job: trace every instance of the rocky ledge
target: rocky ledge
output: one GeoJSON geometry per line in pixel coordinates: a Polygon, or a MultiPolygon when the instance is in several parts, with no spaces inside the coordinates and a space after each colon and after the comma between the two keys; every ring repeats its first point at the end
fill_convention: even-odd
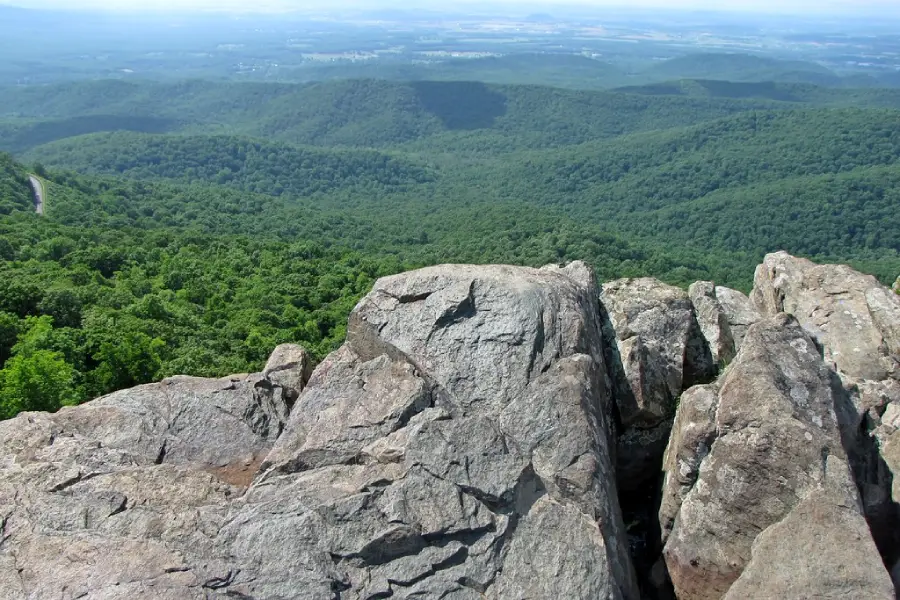
{"type": "Polygon", "coordinates": [[[900,298],[873,279],[842,266],[822,266],[778,252],[765,258],[750,296],[700,281],[687,292],[648,278],[598,283],[584,263],[534,269],[503,266],[438,266],[379,280],[350,316],[347,342],[312,371],[309,358],[299,346],[278,347],[262,373],[215,380],[180,377],[118,393],[55,414],[27,413],[0,424],[0,588],[5,599],[370,599],[386,598],[533,599],[895,598],[891,572],[900,577],[896,471],[900,465],[900,298]]]}

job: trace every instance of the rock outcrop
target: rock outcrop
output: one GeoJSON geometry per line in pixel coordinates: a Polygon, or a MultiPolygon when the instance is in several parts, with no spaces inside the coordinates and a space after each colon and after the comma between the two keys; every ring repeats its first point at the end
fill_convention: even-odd
{"type": "Polygon", "coordinates": [[[620,487],[625,490],[634,489],[656,479],[669,434],[677,400],[684,389],[715,377],[715,367],[709,348],[698,324],[690,298],[683,290],[650,278],[616,280],[603,285],[600,299],[604,316],[607,366],[613,381],[620,428],[618,433],[617,466],[620,487]]]}
{"type": "Polygon", "coordinates": [[[717,298],[715,285],[711,282],[696,282],[690,286],[688,292],[695,311],[697,320],[702,333],[708,344],[712,360],[715,364],[720,366],[730,363],[736,353],[736,346],[728,317],[717,298]]]}
{"type": "Polygon", "coordinates": [[[900,300],[872,276],[864,275],[844,265],[820,265],[781,252],[766,256],[764,262],[757,269],[751,299],[760,311],[769,315],[785,312],[795,315],[824,352],[824,357],[842,377],[857,380],[880,381],[900,376],[900,300]]]}
{"type": "Polygon", "coordinates": [[[599,288],[591,270],[582,263],[536,269],[501,266],[439,266],[381,279],[349,316],[347,341],[314,369],[306,350],[289,344],[276,348],[262,373],[213,380],[179,376],[53,413],[26,413],[0,424],[0,595],[5,599],[333,599],[422,598],[513,600],[522,598],[645,599],[894,598],[890,572],[900,573],[900,298],[871,278],[845,267],[818,265],[780,253],[765,257],[751,296],[701,281],[685,292],[652,279],[618,280],[599,288]]]}
{"type": "Polygon", "coordinates": [[[119,392],[78,407],[64,408],[55,414],[27,413],[0,423],[0,581],[5,599],[44,598],[203,598],[208,581],[198,567],[220,552],[215,533],[227,522],[229,502],[241,495],[286,424],[289,410],[283,398],[287,391],[260,375],[245,375],[216,380],[182,377],[119,392]]]}
{"type": "Polygon", "coordinates": [[[762,315],[746,295],[736,290],[716,285],[715,292],[716,299],[726,316],[734,340],[735,352],[739,351],[748,328],[762,319],[762,315]]]}
{"type": "Polygon", "coordinates": [[[590,270],[578,262],[565,268],[437,267],[381,280],[351,315],[347,343],[321,363],[306,384],[308,359],[298,348],[279,348],[262,374],[212,381],[183,378],[124,392],[54,415],[26,414],[5,423],[0,431],[0,513],[3,517],[0,578],[11,598],[338,598],[430,597],[457,598],[518,598],[525,589],[535,597],[639,598],[618,502],[613,459],[613,399],[607,385],[596,283],[590,270]]]}
{"type": "Polygon", "coordinates": [[[844,438],[862,495],[866,513],[880,550],[889,565],[900,559],[900,487],[892,483],[900,477],[900,456],[895,448],[900,438],[894,431],[895,416],[900,410],[900,298],[872,277],[842,265],[820,265],[781,252],[767,256],[756,272],[752,299],[761,311],[771,314],[781,311],[793,313],[821,350],[825,360],[838,376],[850,401],[844,415],[844,438]]]}
{"type": "Polygon", "coordinates": [[[282,388],[284,395],[284,401],[291,406],[296,400],[312,374],[314,363],[308,352],[302,347],[295,344],[283,344],[276,347],[270,356],[261,374],[272,383],[282,388]]]}
{"type": "Polygon", "coordinates": [[[287,429],[266,460],[265,469],[222,534],[242,569],[228,585],[229,592],[253,597],[276,597],[303,585],[310,597],[373,598],[389,597],[514,598],[526,590],[535,597],[638,598],[617,500],[610,446],[610,393],[606,386],[594,277],[582,264],[561,269],[450,266],[436,267],[380,280],[351,315],[346,345],[320,364],[296,406],[287,429]]]}
{"type": "Polygon", "coordinates": [[[664,502],[660,517],[667,535],[664,554],[678,599],[699,600],[723,598],[826,597],[893,598],[893,588],[866,524],[847,454],[843,447],[837,411],[846,398],[819,354],[815,344],[793,316],[781,314],[751,326],[735,361],[719,384],[687,393],[678,418],[679,426],[668,449],[664,502]],[[846,539],[847,543],[831,547],[831,540],[846,539]],[[804,554],[819,550],[815,558],[804,554]]]}

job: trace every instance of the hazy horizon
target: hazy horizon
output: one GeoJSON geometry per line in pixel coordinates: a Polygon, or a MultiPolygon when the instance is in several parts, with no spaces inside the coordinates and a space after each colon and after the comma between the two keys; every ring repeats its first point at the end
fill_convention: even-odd
{"type": "Polygon", "coordinates": [[[138,12],[155,11],[178,12],[230,12],[263,13],[268,12],[384,9],[461,11],[476,7],[481,10],[500,9],[514,9],[518,13],[534,10],[572,9],[617,9],[621,10],[660,9],[671,11],[683,11],[747,12],[762,14],[787,14],[812,17],[820,17],[838,15],[900,17],[900,5],[894,0],[865,0],[854,2],[849,0],[733,0],[724,6],[718,0],[629,0],[550,0],[523,2],[512,0],[495,0],[486,3],[469,0],[448,5],[434,0],[424,0],[411,4],[388,0],[337,0],[326,2],[311,2],[303,0],[259,0],[253,3],[240,0],[0,0],[0,6],[9,6],[22,8],[87,11],[93,10],[138,12]]]}

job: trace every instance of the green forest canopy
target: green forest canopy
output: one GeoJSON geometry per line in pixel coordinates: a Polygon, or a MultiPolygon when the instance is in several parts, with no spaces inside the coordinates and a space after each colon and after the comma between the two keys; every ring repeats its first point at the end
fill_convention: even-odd
{"type": "Polygon", "coordinates": [[[177,373],[212,376],[259,369],[275,344],[301,342],[319,359],[342,342],[347,313],[379,276],[438,262],[503,262],[536,266],[579,258],[593,263],[602,279],[649,274],[682,286],[701,278],[747,290],[754,267],[766,252],[780,249],[822,260],[848,262],[891,283],[900,271],[900,109],[889,90],[832,90],[777,84],[792,101],[707,96],[574,91],[471,83],[391,83],[366,80],[300,86],[193,82],[170,84],[93,82],[0,90],[0,146],[19,152],[20,160],[0,154],[0,418],[25,409],[50,409],[177,373]],[[43,169],[46,164],[46,217],[34,216],[27,172],[43,169]]]}

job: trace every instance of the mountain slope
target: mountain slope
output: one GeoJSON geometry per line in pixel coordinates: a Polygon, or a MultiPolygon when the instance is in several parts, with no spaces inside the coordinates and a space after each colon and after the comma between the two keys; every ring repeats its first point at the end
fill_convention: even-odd
{"type": "Polygon", "coordinates": [[[72,168],[84,173],[120,174],[139,179],[166,178],[185,182],[207,181],[265,194],[303,196],[351,187],[383,190],[393,187],[423,183],[434,178],[427,169],[404,158],[367,150],[341,150],[306,149],[278,143],[227,136],[165,136],[118,132],[72,137],[33,149],[28,156],[49,165],[72,168]]]}
{"type": "Polygon", "coordinates": [[[15,211],[23,211],[28,212],[33,211],[33,196],[28,177],[23,167],[12,159],[8,154],[0,153],[0,215],[7,215],[15,211]]]}
{"type": "Polygon", "coordinates": [[[668,60],[644,70],[640,75],[646,79],[661,81],[676,79],[707,79],[740,82],[758,82],[769,81],[785,83],[807,83],[826,86],[839,86],[844,83],[839,76],[830,70],[816,63],[804,61],[785,60],[738,53],[697,53],[668,60]]]}
{"type": "Polygon", "coordinates": [[[751,99],[835,107],[876,108],[900,108],[900,89],[849,88],[837,89],[810,84],[766,82],[740,82],[700,79],[683,79],[674,81],[622,87],[613,90],[618,92],[656,96],[664,95],[716,98],[751,99]]]}
{"type": "Polygon", "coordinates": [[[495,86],[474,82],[396,82],[369,80],[350,80],[297,85],[208,82],[193,81],[171,84],[103,81],[17,88],[0,88],[0,116],[8,128],[17,125],[20,130],[0,137],[0,148],[22,150],[51,140],[45,134],[31,141],[21,128],[34,128],[46,121],[69,124],[61,127],[50,123],[57,137],[123,128],[115,119],[137,120],[131,128],[143,131],[175,130],[193,133],[234,133],[302,144],[322,146],[387,146],[450,133],[462,138],[472,132],[489,130],[503,137],[507,147],[543,147],[574,143],[637,131],[690,124],[743,111],[777,106],[769,101],[704,98],[663,98],[529,86],[495,86]]]}

